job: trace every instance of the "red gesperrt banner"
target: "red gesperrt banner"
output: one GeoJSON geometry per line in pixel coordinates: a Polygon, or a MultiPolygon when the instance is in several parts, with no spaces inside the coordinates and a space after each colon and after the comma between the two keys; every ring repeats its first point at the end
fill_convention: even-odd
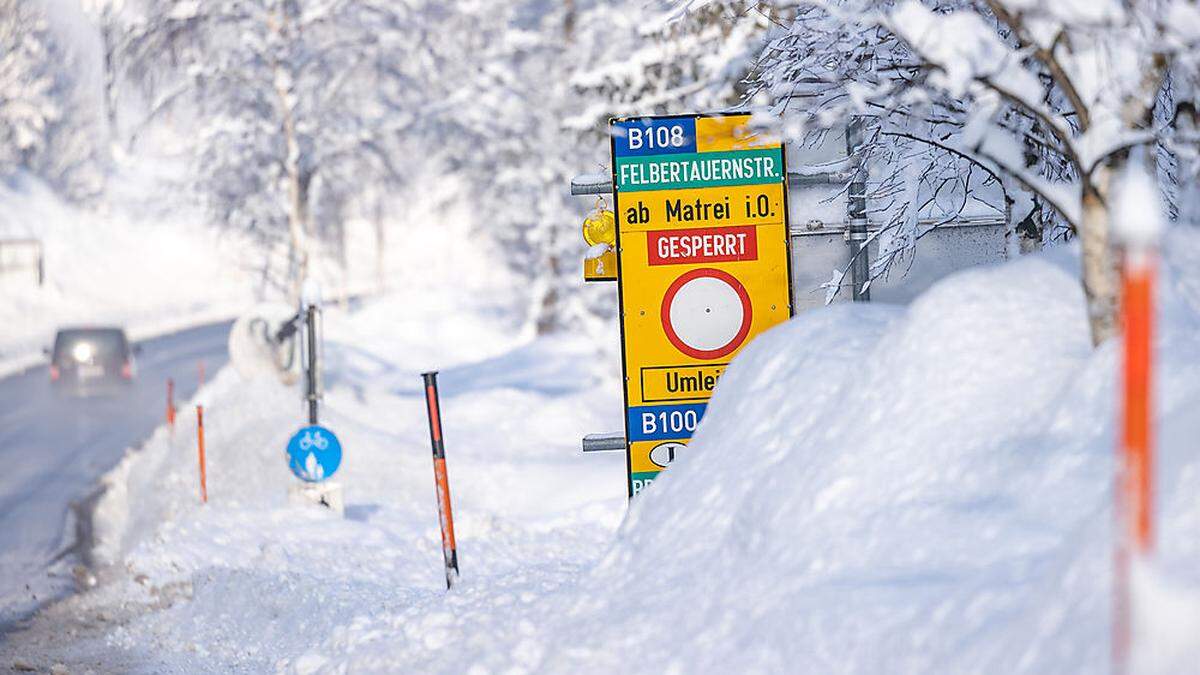
{"type": "Polygon", "coordinates": [[[755,226],[733,226],[647,232],[649,265],[691,264],[713,262],[728,262],[756,260],[758,256],[755,226]]]}

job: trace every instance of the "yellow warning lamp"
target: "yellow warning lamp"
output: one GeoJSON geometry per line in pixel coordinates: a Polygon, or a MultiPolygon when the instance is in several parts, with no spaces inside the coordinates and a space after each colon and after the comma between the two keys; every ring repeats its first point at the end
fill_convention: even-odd
{"type": "Polygon", "coordinates": [[[584,239],[591,249],[584,261],[584,280],[589,282],[596,281],[616,281],[616,230],[614,213],[607,209],[603,198],[598,198],[595,211],[584,220],[582,231],[584,239]],[[601,247],[604,249],[598,255],[596,249],[601,247]]]}
{"type": "Polygon", "coordinates": [[[616,234],[614,213],[604,208],[604,202],[600,199],[597,203],[597,209],[584,220],[583,227],[583,237],[590,247],[600,244],[605,244],[609,246],[615,246],[616,234]]]}

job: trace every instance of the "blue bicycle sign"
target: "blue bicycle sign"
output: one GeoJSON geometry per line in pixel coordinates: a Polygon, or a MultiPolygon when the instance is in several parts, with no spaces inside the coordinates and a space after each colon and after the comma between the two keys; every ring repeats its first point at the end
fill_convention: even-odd
{"type": "Polygon", "coordinates": [[[331,477],[339,468],[342,457],[341,444],[331,430],[315,425],[302,428],[291,437],[287,449],[289,467],[295,476],[306,482],[321,482],[331,477]]]}

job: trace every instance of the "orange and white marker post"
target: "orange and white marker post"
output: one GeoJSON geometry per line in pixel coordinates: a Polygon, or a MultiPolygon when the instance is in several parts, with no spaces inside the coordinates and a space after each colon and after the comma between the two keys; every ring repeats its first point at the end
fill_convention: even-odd
{"type": "Polygon", "coordinates": [[[1153,473],[1154,463],[1152,418],[1153,404],[1153,300],[1156,268],[1154,252],[1150,251],[1127,251],[1123,265],[1122,284],[1123,289],[1122,322],[1124,333],[1124,347],[1121,444],[1121,499],[1124,503],[1124,537],[1139,555],[1152,553],[1154,541],[1153,509],[1154,487],[1153,473]]]}
{"type": "Polygon", "coordinates": [[[437,387],[437,371],[421,374],[424,381],[433,455],[434,470],[443,553],[447,589],[450,589],[459,575],[450,495],[446,465],[437,387]]]}
{"type": "Polygon", "coordinates": [[[1120,394],[1120,427],[1118,441],[1118,466],[1114,492],[1115,536],[1114,565],[1113,669],[1115,673],[1127,673],[1135,645],[1131,639],[1135,635],[1131,571],[1134,564],[1149,559],[1154,549],[1154,515],[1155,499],[1153,411],[1154,360],[1153,355],[1154,321],[1154,296],[1158,250],[1162,227],[1157,190],[1146,174],[1127,174],[1113,229],[1123,250],[1121,276],[1122,376],[1120,394]]]}
{"type": "Polygon", "coordinates": [[[174,432],[175,424],[176,410],[174,402],[174,383],[173,378],[168,378],[167,381],[166,420],[172,432],[174,432]]]}
{"type": "Polygon", "coordinates": [[[197,422],[198,446],[199,477],[200,481],[200,494],[202,503],[207,504],[206,469],[205,444],[203,409],[202,404],[196,406],[197,422]]]}

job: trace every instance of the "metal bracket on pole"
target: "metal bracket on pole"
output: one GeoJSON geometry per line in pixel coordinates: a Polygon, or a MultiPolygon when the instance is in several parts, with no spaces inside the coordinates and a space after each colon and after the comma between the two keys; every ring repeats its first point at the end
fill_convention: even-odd
{"type": "Polygon", "coordinates": [[[582,449],[584,453],[597,452],[608,452],[625,451],[627,446],[626,439],[623,432],[619,431],[615,432],[591,434],[584,437],[582,441],[582,449]]]}
{"type": "Polygon", "coordinates": [[[613,192],[611,179],[608,175],[592,174],[586,174],[574,177],[571,181],[571,194],[576,195],[609,194],[613,192]]]}

